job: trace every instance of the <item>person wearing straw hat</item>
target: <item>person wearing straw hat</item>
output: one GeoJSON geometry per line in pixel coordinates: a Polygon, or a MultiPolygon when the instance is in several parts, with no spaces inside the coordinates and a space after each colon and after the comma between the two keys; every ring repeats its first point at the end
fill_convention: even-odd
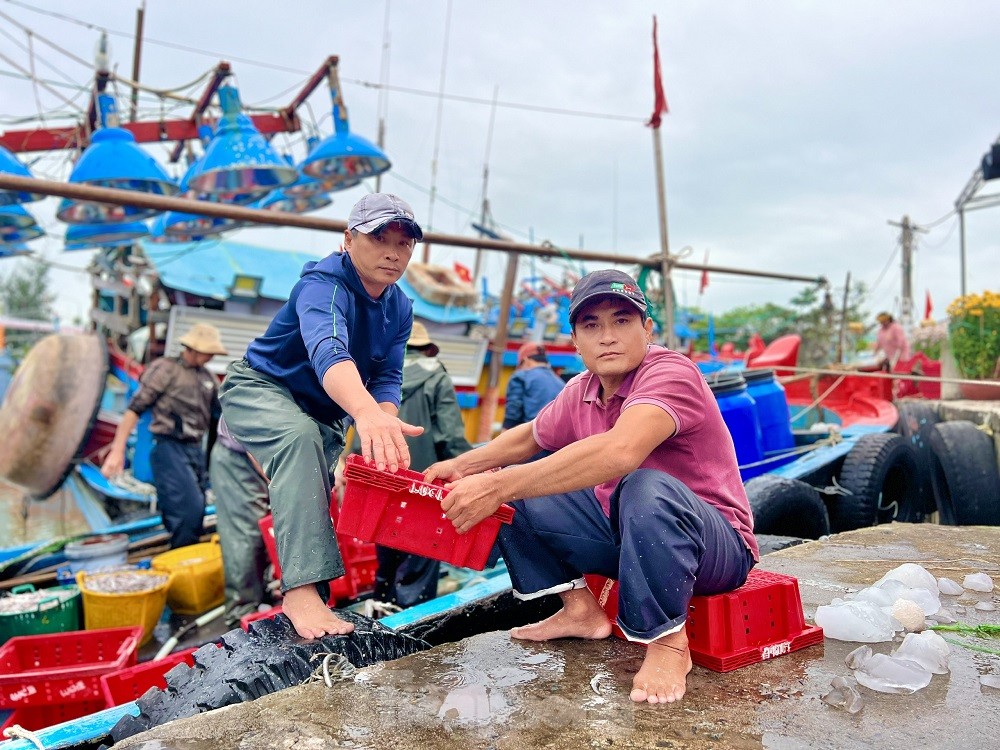
{"type": "Polygon", "coordinates": [[[569,313],[573,340],[587,368],[528,424],[518,425],[481,447],[428,469],[425,481],[444,480],[451,491],[442,499],[442,509],[461,534],[508,502],[516,508],[512,524],[502,527],[498,540],[517,597],[525,600],[558,593],[564,607],[550,618],[510,631],[513,638],[540,641],[569,637],[598,639],[610,637],[612,624],[586,584],[585,573],[619,580],[618,625],[629,640],[647,645],[645,659],[632,681],[631,700],[653,704],[675,702],[684,696],[691,660],[685,625],[691,596],[728,592],[742,586],[759,555],[749,503],[740,478],[733,442],[711,390],[696,366],[685,355],[651,343],[653,326],[644,294],[630,275],[610,269],[588,273],[573,288],[569,313]],[[530,464],[522,463],[542,449],[553,453],[530,464]]]}
{"type": "Polygon", "coordinates": [[[197,323],[179,339],[182,349],[179,356],[157,358],[144,370],[139,389],[132,398],[122,418],[101,469],[103,475],[112,478],[124,470],[126,444],[141,415],[149,409],[153,412],[149,429],[154,439],[150,460],[157,500],[165,528],[171,534],[170,547],[175,548],[197,543],[202,535],[206,488],[208,483],[206,460],[201,440],[219,418],[218,380],[204,367],[215,355],[227,355],[217,328],[206,323],[197,323]]]}
{"type": "MultiPolygon", "coordinates": [[[[415,320],[406,348],[403,370],[402,397],[398,417],[407,423],[424,427],[422,435],[405,437],[410,453],[410,469],[422,471],[435,462],[456,457],[473,448],[464,435],[465,429],[453,382],[442,362],[436,358],[440,348],[431,338],[423,323],[415,320]]],[[[376,545],[378,564],[373,599],[403,608],[434,598],[437,594],[440,566],[439,561],[376,545]]],[[[356,435],[351,446],[353,452],[358,452],[360,445],[356,435]]]]}
{"type": "Polygon", "coordinates": [[[344,447],[345,423],[352,420],[360,437],[362,455],[380,470],[396,471],[409,466],[410,458],[405,436],[418,436],[423,430],[398,419],[405,345],[411,334],[412,304],[396,284],[410,260],[416,242],[424,237],[409,204],[388,192],[364,195],[350,211],[342,251],[306,265],[286,301],[263,334],[251,342],[243,359],[231,363],[220,394],[226,426],[268,478],[272,517],[282,577],[283,611],[303,638],[350,633],[354,627],[327,606],[328,582],[343,575],[345,570],[329,513],[332,485],[331,474],[344,447]]]}

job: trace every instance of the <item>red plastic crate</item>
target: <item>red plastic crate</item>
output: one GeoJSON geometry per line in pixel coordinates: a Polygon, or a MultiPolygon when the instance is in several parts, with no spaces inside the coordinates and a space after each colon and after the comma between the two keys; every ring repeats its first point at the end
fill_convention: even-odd
{"type": "Polygon", "coordinates": [[[191,648],[170,654],[159,660],[147,662],[100,676],[101,689],[108,708],[133,701],[139,698],[152,687],[166,688],[165,674],[177,664],[183,663],[194,666],[193,654],[196,648],[191,648]]]}
{"type": "Polygon", "coordinates": [[[21,707],[13,711],[0,727],[0,736],[3,730],[16,725],[30,731],[37,731],[58,724],[80,718],[102,710],[106,707],[103,701],[86,701],[81,702],[29,707],[21,707]]]}
{"type": "Polygon", "coordinates": [[[479,570],[484,568],[502,523],[511,523],[515,509],[504,503],[492,516],[485,519],[464,535],[459,535],[451,522],[441,511],[440,502],[449,492],[440,485],[426,483],[422,473],[403,469],[395,473],[380,471],[365,464],[362,456],[347,456],[345,474],[346,484],[338,531],[357,538],[463,567],[479,570]]]}
{"type": "MultiPolygon", "coordinates": [[[[330,582],[331,590],[330,603],[342,600],[354,599],[360,594],[373,590],[377,562],[374,544],[362,541],[345,534],[337,534],[338,541],[345,569],[344,575],[330,582]]],[[[275,577],[280,579],[281,571],[274,537],[272,516],[268,514],[258,522],[269,558],[274,568],[275,577]]]]}
{"type": "MultiPolygon", "coordinates": [[[[686,626],[692,660],[695,664],[720,672],[725,672],[792,652],[823,641],[823,629],[805,623],[797,581],[794,577],[753,569],[743,586],[732,592],[710,596],[693,596],[690,602],[686,626]]],[[[618,611],[618,582],[603,577],[589,574],[586,578],[588,586],[612,622],[615,635],[625,638],[616,621],[618,611]]]]}
{"type": "Polygon", "coordinates": [[[240,622],[241,628],[245,631],[247,631],[250,623],[263,619],[267,619],[275,617],[283,612],[282,607],[278,606],[265,611],[252,613],[241,617],[240,622]]]}
{"type": "Polygon", "coordinates": [[[0,707],[7,708],[102,701],[100,676],[136,664],[137,648],[143,633],[142,626],[129,627],[13,637],[0,648],[0,707]]]}

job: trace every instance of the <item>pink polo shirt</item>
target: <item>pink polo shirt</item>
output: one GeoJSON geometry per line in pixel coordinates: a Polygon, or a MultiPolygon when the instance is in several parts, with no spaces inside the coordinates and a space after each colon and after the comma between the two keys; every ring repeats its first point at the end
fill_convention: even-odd
{"type": "MultiPolygon", "coordinates": [[[[599,398],[600,382],[597,376],[587,371],[573,378],[556,399],[541,410],[534,420],[533,429],[536,442],[545,450],[556,451],[574,442],[611,429],[624,409],[637,404],[650,404],[665,410],[677,424],[677,432],[654,449],[640,466],[668,473],[685,484],[701,499],[717,508],[742,537],[755,558],[759,560],[759,551],[753,532],[752,516],[744,487],[740,479],[734,445],[712,392],[698,368],[684,355],[659,346],[649,346],[645,357],[637,369],[628,375],[614,395],[603,405],[599,398]]],[[[621,478],[617,477],[595,487],[595,493],[606,515],[610,513],[610,497],[621,478]]]]}

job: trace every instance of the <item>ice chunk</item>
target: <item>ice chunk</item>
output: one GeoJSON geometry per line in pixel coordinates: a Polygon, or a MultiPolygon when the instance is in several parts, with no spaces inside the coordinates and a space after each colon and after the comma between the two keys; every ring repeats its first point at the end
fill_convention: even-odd
{"type": "Polygon", "coordinates": [[[932,574],[920,565],[913,563],[904,563],[885,574],[875,585],[879,586],[884,582],[890,580],[899,581],[909,588],[920,588],[931,592],[936,595],[938,591],[937,581],[932,574]]]}
{"type": "Polygon", "coordinates": [[[909,694],[926,687],[931,679],[931,673],[919,664],[910,660],[882,654],[874,654],[871,659],[867,660],[862,669],[854,671],[859,684],[879,692],[909,694]]]}
{"type": "Polygon", "coordinates": [[[871,643],[892,640],[894,631],[890,618],[880,608],[869,602],[861,601],[848,601],[838,605],[821,606],[817,608],[815,620],[824,630],[826,637],[839,640],[871,643]]]}
{"type": "Polygon", "coordinates": [[[931,630],[920,633],[911,633],[906,635],[902,643],[891,655],[915,662],[934,674],[946,674],[949,670],[949,657],[950,649],[947,642],[939,635],[931,630]]]}
{"type": "Polygon", "coordinates": [[[901,598],[917,603],[926,615],[931,615],[941,608],[940,601],[938,597],[936,583],[933,593],[925,588],[918,588],[910,587],[900,581],[893,579],[887,579],[875,585],[879,590],[888,593],[893,603],[901,598]]]}
{"type": "Polygon", "coordinates": [[[858,601],[868,601],[880,607],[891,607],[895,599],[893,595],[890,591],[874,586],[862,589],[854,595],[853,600],[858,601]]]}
{"type": "Polygon", "coordinates": [[[908,599],[899,599],[892,605],[891,614],[903,627],[906,631],[911,632],[923,630],[924,624],[924,612],[920,605],[908,599]]]}
{"type": "Polygon", "coordinates": [[[988,575],[984,573],[968,574],[965,577],[962,584],[965,589],[981,592],[992,592],[994,585],[992,578],[988,575]]]}
{"type": "Polygon", "coordinates": [[[1000,689],[1000,675],[987,674],[989,675],[982,675],[980,679],[981,685],[989,688],[1000,689]]]}
{"type": "Polygon", "coordinates": [[[975,605],[975,609],[979,611],[984,611],[991,612],[996,610],[995,606],[992,602],[986,601],[980,601],[975,605]]]}
{"type": "Polygon", "coordinates": [[[931,616],[931,619],[937,623],[942,624],[952,624],[958,622],[950,611],[942,607],[938,612],[931,616]]]}
{"type": "Polygon", "coordinates": [[[938,588],[941,594],[957,596],[964,593],[964,589],[955,581],[947,577],[943,577],[938,579],[937,578],[938,588]]]}
{"type": "Polygon", "coordinates": [[[872,657],[873,652],[870,646],[865,645],[857,648],[848,654],[845,660],[846,664],[850,669],[854,670],[862,668],[865,662],[872,657]]]}
{"type": "Polygon", "coordinates": [[[853,684],[843,677],[837,676],[832,681],[830,691],[821,697],[823,701],[835,707],[842,708],[852,714],[859,712],[864,706],[863,699],[853,684]]]}

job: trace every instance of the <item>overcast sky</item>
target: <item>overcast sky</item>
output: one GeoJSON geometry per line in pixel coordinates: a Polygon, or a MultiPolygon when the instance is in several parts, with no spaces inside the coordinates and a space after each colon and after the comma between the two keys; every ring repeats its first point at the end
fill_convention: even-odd
{"type": "MultiPolygon", "coordinates": [[[[489,197],[495,219],[512,238],[637,256],[659,251],[652,138],[643,122],[653,109],[651,19],[657,13],[664,83],[670,109],[662,130],[672,251],[690,247],[690,260],[726,266],[824,276],[841,289],[847,273],[873,287],[867,310],[898,310],[900,281],[897,228],[887,224],[906,215],[926,225],[946,215],[1000,130],[1000,101],[990,55],[1000,23],[1000,3],[905,0],[816,2],[602,2],[579,0],[453,1],[439,121],[438,98],[449,13],[449,0],[391,0],[385,38],[386,0],[301,2],[148,0],[141,80],[158,89],[185,86],[221,59],[231,60],[245,104],[284,105],[329,54],[338,54],[352,131],[375,140],[380,102],[387,115],[386,149],[394,164],[382,187],[409,199],[426,229],[467,235],[478,216],[494,89],[499,95],[489,159],[489,197]],[[436,201],[429,201],[437,147],[436,201]],[[387,38],[389,65],[383,68],[383,45],[387,38]],[[390,89],[373,87],[386,75],[390,89]]],[[[47,39],[89,62],[101,27],[111,31],[112,63],[129,76],[137,1],[0,0],[0,53],[28,70],[27,34],[9,19],[33,29],[34,69],[43,79],[86,86],[92,71],[43,43],[47,39]],[[44,14],[38,10],[62,14],[92,26],[44,14]]],[[[960,290],[958,220],[952,215],[919,238],[913,278],[918,316],[929,289],[938,318],[960,290]]],[[[803,285],[714,275],[700,300],[697,273],[681,272],[676,283],[680,300],[718,313],[739,305],[788,301],[803,285]]],[[[968,291],[1000,288],[1000,208],[967,214],[968,291]]],[[[19,78],[16,66],[0,57],[0,129],[24,128],[15,118],[72,111],[54,92],[19,78]]],[[[241,241],[322,254],[338,242],[328,234],[289,229],[255,229],[231,235],[241,241]]],[[[35,211],[53,237],[30,246],[57,263],[83,267],[90,253],[64,253],[59,237],[66,227],[52,219],[56,199],[48,199],[35,211]]],[[[86,314],[89,305],[85,275],[59,271],[59,310],[67,318],[86,314]]],[[[302,116],[329,134],[329,97],[321,87],[302,116]]],[[[35,155],[38,176],[66,178],[66,154],[35,155]]],[[[341,192],[321,215],[344,219],[363,189],[341,192]]],[[[435,246],[433,262],[470,261],[469,252],[435,246]]],[[[494,293],[499,287],[504,259],[491,256],[487,264],[494,293]]],[[[275,142],[299,158],[303,152],[302,136],[277,138],[275,142]]],[[[51,86],[79,107],[86,94],[51,86]]],[[[143,114],[156,117],[160,105],[144,96],[143,114]]]]}

